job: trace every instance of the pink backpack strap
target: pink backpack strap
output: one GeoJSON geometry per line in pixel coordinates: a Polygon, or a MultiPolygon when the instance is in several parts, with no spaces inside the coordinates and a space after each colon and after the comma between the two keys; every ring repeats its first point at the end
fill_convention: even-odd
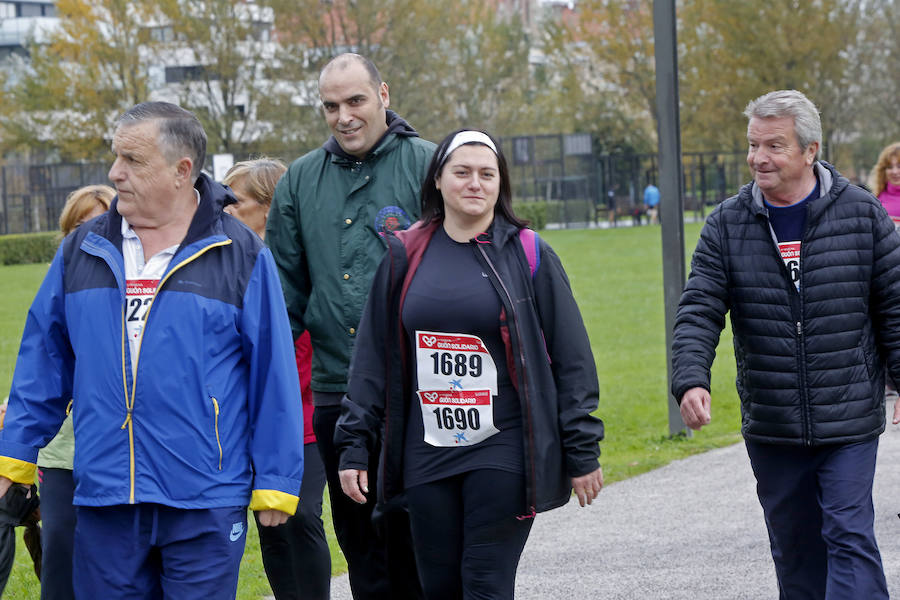
{"type": "Polygon", "coordinates": [[[530,267],[532,277],[534,277],[536,271],[540,264],[540,238],[536,232],[527,228],[523,228],[519,230],[519,238],[530,267]]]}

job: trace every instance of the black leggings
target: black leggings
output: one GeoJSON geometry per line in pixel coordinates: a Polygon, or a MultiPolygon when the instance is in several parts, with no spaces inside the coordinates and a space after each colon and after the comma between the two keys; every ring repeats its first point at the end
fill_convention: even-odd
{"type": "Polygon", "coordinates": [[[525,504],[523,475],[492,469],[482,469],[407,488],[407,496],[418,571],[427,600],[500,600],[513,598],[517,565],[532,526],[533,518],[519,519],[525,504]]]}
{"type": "Polygon", "coordinates": [[[304,445],[304,470],[300,493],[300,501],[296,514],[290,517],[285,524],[275,527],[260,526],[256,511],[254,513],[258,529],[264,568],[276,600],[328,600],[330,593],[331,569],[330,553],[322,520],[322,501],[325,484],[324,467],[315,442],[304,445]]]}

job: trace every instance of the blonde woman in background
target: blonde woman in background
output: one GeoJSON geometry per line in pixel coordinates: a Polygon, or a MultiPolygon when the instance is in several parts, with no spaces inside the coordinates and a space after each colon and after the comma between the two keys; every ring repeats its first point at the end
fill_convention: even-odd
{"type": "Polygon", "coordinates": [[[900,142],[895,142],[884,148],[880,154],[877,162],[870,174],[869,187],[872,193],[876,195],[891,217],[896,225],[900,227],[900,142]]]}
{"type": "MultiPolygon", "coordinates": [[[[325,484],[325,472],[312,427],[313,404],[310,386],[312,350],[308,332],[304,332],[295,342],[295,351],[300,382],[304,424],[304,470],[297,512],[282,525],[275,527],[258,527],[263,564],[276,600],[329,600],[330,594],[331,560],[322,519],[322,501],[325,484]]],[[[235,163],[225,176],[222,182],[231,187],[237,201],[224,207],[225,211],[243,222],[264,239],[267,218],[276,183],[287,169],[284,164],[276,160],[262,158],[235,163]]]]}
{"type": "MultiPolygon", "coordinates": [[[[39,453],[37,462],[40,487],[42,530],[41,541],[42,553],[41,600],[63,600],[73,599],[72,570],[73,549],[76,515],[73,503],[74,485],[73,474],[74,435],[71,415],[67,417],[57,435],[39,453]]],[[[89,185],[69,193],[59,219],[59,227],[64,238],[82,224],[107,212],[116,190],[106,185],[89,185]]]]}
{"type": "Polygon", "coordinates": [[[81,224],[106,212],[115,194],[115,190],[108,185],[88,185],[71,192],[67,198],[59,219],[59,227],[64,237],[81,224]]]}
{"type": "MultiPolygon", "coordinates": [[[[877,196],[893,221],[896,227],[900,227],[900,142],[895,142],[885,147],[880,154],[876,164],[870,172],[869,187],[872,193],[877,196]]],[[[888,375],[885,387],[886,400],[897,402],[899,397],[894,383],[888,375]]]]}

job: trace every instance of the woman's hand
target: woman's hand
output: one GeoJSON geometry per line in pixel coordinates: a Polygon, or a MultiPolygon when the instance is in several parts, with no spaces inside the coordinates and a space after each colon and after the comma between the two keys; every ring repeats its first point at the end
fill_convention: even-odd
{"type": "Polygon", "coordinates": [[[339,476],[343,492],[354,501],[361,504],[365,504],[367,500],[364,494],[368,494],[368,479],[366,470],[347,469],[339,471],[339,476]]]}
{"type": "Polygon", "coordinates": [[[581,507],[591,503],[596,498],[603,486],[603,479],[602,468],[599,466],[594,472],[578,477],[572,477],[572,485],[581,507]]]}

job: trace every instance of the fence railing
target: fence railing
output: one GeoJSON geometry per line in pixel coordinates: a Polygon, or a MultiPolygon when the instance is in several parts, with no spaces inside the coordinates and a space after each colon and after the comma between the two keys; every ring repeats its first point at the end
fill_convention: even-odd
{"type": "MultiPolygon", "coordinates": [[[[548,222],[560,227],[584,227],[606,223],[615,225],[621,217],[629,217],[642,206],[644,189],[649,182],[657,183],[657,156],[653,154],[596,154],[594,140],[586,134],[507,137],[499,141],[509,164],[515,202],[545,202],[547,207],[548,222]]],[[[13,164],[0,167],[0,234],[21,233],[55,230],[67,195],[81,186],[107,182],[108,163],[58,163],[54,164],[13,164]]],[[[704,152],[683,154],[685,209],[694,211],[702,219],[707,209],[733,194],[750,178],[742,153],[724,152],[704,152]]]]}
{"type": "Polygon", "coordinates": [[[108,182],[107,175],[109,165],[105,163],[59,163],[57,164],[23,165],[7,165],[0,168],[0,234],[22,233],[58,230],[58,220],[68,194],[83,185],[108,182]]]}

